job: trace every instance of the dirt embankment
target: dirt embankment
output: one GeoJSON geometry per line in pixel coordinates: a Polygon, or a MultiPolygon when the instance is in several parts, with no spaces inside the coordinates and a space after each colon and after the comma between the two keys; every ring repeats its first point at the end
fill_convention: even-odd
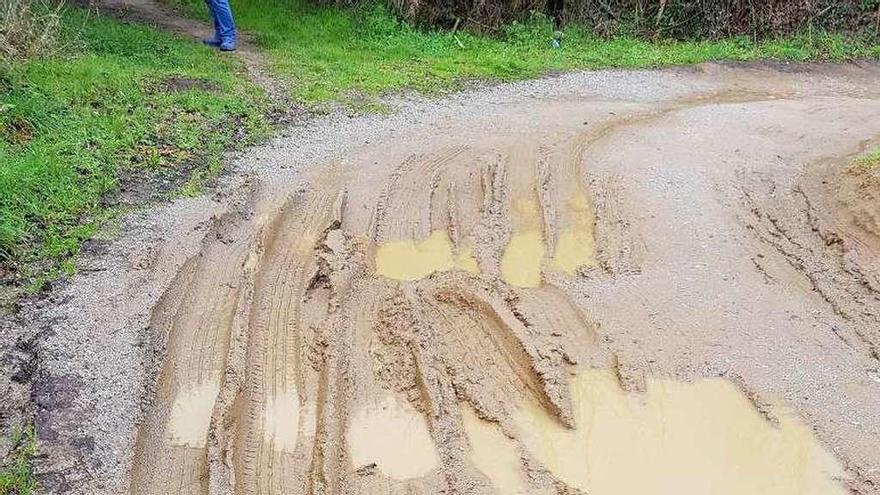
{"type": "Polygon", "coordinates": [[[47,312],[56,333],[43,337],[42,383],[70,391],[65,402],[51,404],[38,392],[40,430],[50,454],[45,466],[60,493],[647,493],[810,493],[878,493],[880,461],[880,342],[876,184],[871,177],[838,174],[840,165],[880,135],[879,68],[833,67],[794,72],[709,65],[692,70],[582,74],[463,95],[449,102],[409,104],[398,117],[341,123],[326,122],[256,152],[239,167],[251,177],[231,200],[171,206],[161,220],[172,238],[118,245],[110,255],[122,261],[68,289],[69,300],[47,312]]]}

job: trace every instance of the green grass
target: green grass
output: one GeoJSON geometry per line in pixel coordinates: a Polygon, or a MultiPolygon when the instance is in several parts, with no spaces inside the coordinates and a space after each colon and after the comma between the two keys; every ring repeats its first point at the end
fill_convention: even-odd
{"type": "Polygon", "coordinates": [[[873,169],[880,169],[880,148],[877,148],[860,156],[853,160],[853,165],[857,167],[870,170],[873,169]]]}
{"type": "Polygon", "coordinates": [[[159,178],[173,183],[185,183],[184,192],[195,195],[201,183],[219,170],[219,158],[243,129],[251,137],[268,134],[269,128],[264,117],[267,106],[263,92],[245,79],[237,62],[196,43],[140,26],[88,15],[83,10],[69,9],[62,15],[62,46],[58,55],[34,60],[0,62],[0,278],[10,286],[38,289],[42,282],[72,269],[71,256],[78,252],[82,241],[92,236],[101,223],[118,210],[107,205],[125,175],[139,186],[159,178]],[[189,89],[174,89],[169,77],[192,82],[189,89]]]}
{"type": "Polygon", "coordinates": [[[31,426],[23,431],[17,430],[12,432],[12,442],[14,449],[0,468],[0,495],[29,495],[38,492],[38,484],[31,469],[31,461],[37,454],[36,432],[31,426]]]}
{"type": "MultiPolygon", "coordinates": [[[[302,0],[238,0],[233,4],[239,27],[251,34],[258,45],[266,50],[278,72],[291,76],[296,97],[308,101],[345,100],[350,92],[372,94],[408,88],[429,92],[454,88],[464,79],[514,80],[536,76],[549,71],[617,67],[649,67],[696,63],[711,60],[751,60],[765,58],[803,61],[816,59],[837,61],[854,57],[880,58],[880,47],[842,36],[815,33],[756,43],[744,38],[705,42],[646,41],[630,37],[601,39],[575,27],[567,28],[561,49],[551,47],[552,23],[546,18],[536,17],[528,22],[510,25],[498,36],[489,37],[470,34],[420,30],[398,20],[381,7],[366,7],[357,11],[313,6],[302,0]]],[[[168,0],[181,6],[192,15],[206,16],[202,0],[168,0]]]]}

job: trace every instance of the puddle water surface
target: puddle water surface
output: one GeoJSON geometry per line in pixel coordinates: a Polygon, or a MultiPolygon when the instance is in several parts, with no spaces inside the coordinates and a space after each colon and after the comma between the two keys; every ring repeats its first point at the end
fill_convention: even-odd
{"type": "Polygon", "coordinates": [[[352,465],[356,468],[375,463],[380,471],[392,478],[402,480],[420,477],[439,466],[439,458],[425,420],[419,412],[390,393],[384,392],[380,403],[361,408],[353,414],[347,433],[347,437],[352,465]]]}
{"type": "Polygon", "coordinates": [[[266,406],[264,420],[264,439],[275,451],[291,452],[295,450],[299,431],[300,415],[300,403],[298,395],[295,391],[284,391],[270,397],[266,406]]]}
{"type": "Polygon", "coordinates": [[[477,469],[481,471],[492,483],[498,492],[502,494],[517,495],[529,493],[525,480],[519,453],[515,441],[509,438],[494,424],[479,418],[470,407],[463,406],[462,417],[469,444],[469,457],[477,469]]]}
{"type": "Polygon", "coordinates": [[[220,388],[216,382],[206,382],[178,392],[171,409],[169,428],[171,439],[173,445],[201,448],[205,446],[212,411],[220,388]]]}
{"type": "Polygon", "coordinates": [[[541,283],[541,263],[544,256],[545,248],[541,232],[535,230],[512,234],[501,259],[501,271],[503,280],[511,285],[519,287],[538,287],[541,283]]]}
{"type": "Polygon", "coordinates": [[[550,264],[551,269],[564,272],[569,275],[573,275],[579,267],[595,265],[594,229],[595,219],[588,197],[581,192],[573,195],[567,204],[567,211],[569,226],[563,229],[557,242],[553,258],[550,264]]]}
{"type": "Polygon", "coordinates": [[[419,241],[392,241],[384,243],[378,248],[376,256],[376,269],[379,274],[388,278],[399,280],[417,280],[425,277],[436,271],[444,271],[456,269],[463,270],[473,273],[479,273],[479,268],[469,248],[462,249],[460,253],[454,253],[453,246],[447,234],[442,231],[435,231],[426,239],[419,241]]]}
{"type": "Polygon", "coordinates": [[[550,254],[545,243],[539,206],[536,201],[524,200],[514,201],[511,214],[515,228],[501,257],[501,271],[503,280],[512,286],[521,287],[536,287],[542,284],[542,265],[550,270],[563,272],[573,276],[579,267],[594,265],[594,216],[587,194],[580,192],[573,194],[559,213],[559,220],[562,224],[552,257],[546,259],[550,254]]]}
{"type": "Polygon", "coordinates": [[[646,394],[625,394],[611,373],[586,370],[572,380],[573,406],[577,429],[566,429],[537,405],[526,404],[518,410],[514,418],[525,446],[561,481],[594,495],[693,494],[734,495],[754,494],[773,495],[845,494],[846,490],[834,479],[846,476],[841,465],[819,445],[810,430],[779,407],[779,424],[775,425],[766,420],[732,383],[721,379],[704,379],[691,384],[659,379],[648,380],[646,394]]]}

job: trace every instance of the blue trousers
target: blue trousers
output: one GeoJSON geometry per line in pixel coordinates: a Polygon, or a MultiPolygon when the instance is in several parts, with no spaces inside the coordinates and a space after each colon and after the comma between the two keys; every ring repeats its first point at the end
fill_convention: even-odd
{"type": "Polygon", "coordinates": [[[231,8],[229,4],[229,0],[205,0],[208,8],[211,14],[214,26],[216,39],[222,43],[230,43],[235,44],[236,40],[236,29],[231,8]]]}

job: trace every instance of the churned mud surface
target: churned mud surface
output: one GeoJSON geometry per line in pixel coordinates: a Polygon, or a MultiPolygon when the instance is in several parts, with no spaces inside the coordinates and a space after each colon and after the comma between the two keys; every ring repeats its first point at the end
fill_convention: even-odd
{"type": "Polygon", "coordinates": [[[441,102],[401,101],[396,116],[319,121],[246,156],[215,199],[183,200],[131,221],[133,234],[117,242],[51,303],[24,311],[38,333],[41,363],[33,394],[45,454],[42,476],[56,493],[221,494],[377,493],[546,494],[876,494],[880,492],[880,187],[875,171],[853,170],[848,163],[880,139],[880,66],[748,67],[709,65],[689,69],[584,73],[466,93],[441,102]]]}

